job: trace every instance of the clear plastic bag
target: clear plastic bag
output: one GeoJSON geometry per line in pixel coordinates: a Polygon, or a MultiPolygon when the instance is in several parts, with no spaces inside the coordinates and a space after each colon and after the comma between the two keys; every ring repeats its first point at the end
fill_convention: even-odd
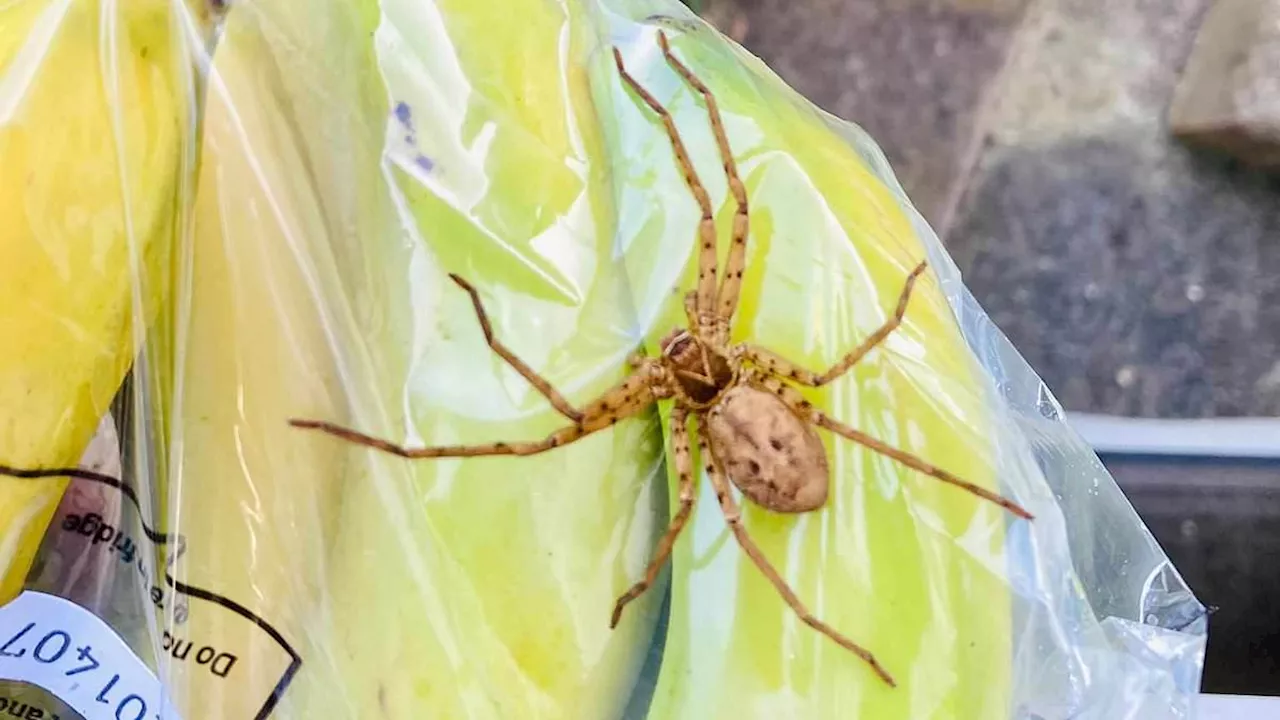
{"type": "Polygon", "coordinates": [[[64,717],[122,717],[243,718],[1114,718],[1190,718],[1204,654],[1205,613],[1047,390],[968,293],[941,244],[912,207],[873,141],[855,126],[824,114],[674,0],[240,0],[226,14],[203,86],[198,169],[172,242],[166,299],[148,328],[126,400],[124,488],[92,473],[74,481],[51,525],[25,594],[0,610],[0,676],[34,682],[49,692],[13,685],[0,698],[64,717]],[[697,283],[700,214],[660,120],[621,79],[610,48],[616,46],[631,75],[668,108],[712,204],[724,272],[735,209],[704,102],[664,59],[656,31],[715,95],[751,207],[741,294],[730,341],[757,343],[814,372],[831,366],[891,318],[909,272],[929,260],[900,325],[840,379],[803,397],[831,417],[1027,507],[1031,522],[852,441],[822,431],[832,479],[825,507],[802,515],[773,514],[742,499],[742,525],[812,613],[874,654],[898,683],[890,688],[856,656],[804,624],[737,544],[700,462],[691,517],[663,570],[610,630],[615,601],[645,574],[662,533],[680,508],[669,400],[645,408],[609,428],[535,456],[409,460],[288,424],[293,417],[332,422],[409,446],[537,440],[569,423],[533,385],[490,349],[460,275],[474,287],[498,339],[579,409],[627,377],[631,352],[654,354],[671,328],[686,326],[682,295],[697,283]],[[97,668],[67,678],[90,634],[97,668]],[[35,607],[64,625],[20,635],[35,607]]]}

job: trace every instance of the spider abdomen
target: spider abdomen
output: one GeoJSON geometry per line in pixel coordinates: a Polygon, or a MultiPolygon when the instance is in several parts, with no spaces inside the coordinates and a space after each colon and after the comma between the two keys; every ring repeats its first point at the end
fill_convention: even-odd
{"type": "Polygon", "coordinates": [[[829,467],[824,447],[814,428],[801,419],[775,396],[745,385],[739,385],[728,390],[707,414],[705,431],[714,454],[733,483],[754,503],[779,513],[802,513],[817,509],[826,502],[829,484],[829,467]]]}

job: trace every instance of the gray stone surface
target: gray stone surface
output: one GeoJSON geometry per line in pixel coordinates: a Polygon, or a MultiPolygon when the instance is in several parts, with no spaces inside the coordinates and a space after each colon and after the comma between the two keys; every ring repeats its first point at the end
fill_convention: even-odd
{"type": "Polygon", "coordinates": [[[1144,417],[1200,417],[1280,414],[1280,180],[1253,175],[1218,158],[1172,151],[1168,156],[1150,157],[1135,151],[1136,141],[1113,135],[1061,141],[1045,148],[1003,148],[990,152],[948,243],[976,297],[1069,409],[1144,417]]]}
{"type": "Polygon", "coordinates": [[[1188,150],[1167,133],[1165,115],[1205,7],[1204,0],[1057,0],[1041,3],[1025,30],[1035,39],[1012,67],[990,127],[988,142],[946,240],[975,295],[1069,409],[1137,416],[1196,417],[1280,414],[1280,178],[1255,172],[1216,155],[1188,150]]]}
{"type": "Polygon", "coordinates": [[[1280,0],[1217,0],[1207,15],[1196,41],[1170,112],[1170,127],[1175,134],[1188,141],[1229,152],[1243,160],[1266,167],[1280,167],[1280,0]]]}
{"type": "Polygon", "coordinates": [[[932,224],[946,224],[957,191],[974,160],[982,114],[995,81],[1004,64],[1027,2],[1018,0],[704,0],[703,15],[761,57],[793,87],[827,111],[858,123],[878,140],[917,207],[932,224]]]}

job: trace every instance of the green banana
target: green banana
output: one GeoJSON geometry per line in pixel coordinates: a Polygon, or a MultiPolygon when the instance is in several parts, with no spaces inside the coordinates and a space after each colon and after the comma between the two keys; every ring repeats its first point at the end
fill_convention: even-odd
{"type": "MultiPolygon", "coordinates": [[[[782,516],[748,505],[743,516],[747,530],[814,614],[870,650],[900,683],[895,689],[880,680],[861,659],[802,624],[729,535],[705,476],[693,520],[674,550],[671,620],[650,718],[968,718],[1002,716],[1010,694],[1011,600],[1001,573],[1005,519],[999,507],[896,464],[844,439],[825,437],[833,482],[826,507],[805,516],[782,516]]],[[[742,298],[731,341],[762,344],[804,367],[822,371],[859,343],[892,314],[907,274],[927,253],[900,199],[826,118],[762,65],[686,12],[659,18],[652,2],[617,0],[601,17],[601,36],[619,38],[631,72],[669,108],[717,209],[722,265],[733,211],[704,104],[665,63],[654,32],[664,28],[678,54],[716,94],[751,203],[751,228],[742,298]]],[[[819,409],[985,487],[994,486],[994,450],[986,434],[990,424],[976,366],[935,277],[927,274],[916,287],[904,324],[841,381],[803,395],[819,409]]],[[[612,165],[621,186],[641,187],[620,210],[638,229],[626,261],[630,276],[653,286],[694,286],[697,210],[679,173],[661,123],[621,82],[602,50],[594,77],[599,106],[610,108],[612,165]]],[[[668,329],[685,323],[679,296],[666,296],[647,342],[652,353],[668,329]]]]}
{"type": "MultiPolygon", "coordinates": [[[[78,462],[138,350],[142,330],[153,316],[166,289],[165,255],[183,220],[192,165],[197,103],[193,58],[205,49],[188,46],[187,23],[207,34],[214,16],[205,3],[151,0],[109,4],[100,0],[43,0],[0,5],[0,189],[0,400],[0,465],[18,469],[61,468],[78,462]]],[[[0,478],[0,604],[20,592],[44,533],[68,482],[65,478],[34,481],[0,478]]]]}
{"type": "MultiPolygon", "coordinates": [[[[538,438],[566,422],[532,388],[486,348],[468,296],[445,279],[455,271],[478,287],[501,340],[578,404],[620,380],[633,342],[626,331],[633,322],[619,269],[611,261],[613,211],[586,77],[560,46],[582,42],[565,5],[539,0],[512,3],[386,1],[374,41],[387,96],[381,117],[394,117],[387,134],[389,187],[406,226],[420,239],[412,271],[397,281],[418,287],[414,322],[382,325],[372,342],[384,357],[403,347],[397,365],[383,377],[384,404],[405,410],[346,424],[383,437],[406,436],[424,444],[538,438]]],[[[652,637],[658,594],[637,605],[631,624],[611,634],[606,626],[615,596],[641,573],[656,536],[662,506],[651,481],[660,466],[656,430],[648,415],[553,453],[535,457],[405,462],[350,448],[383,481],[349,485],[334,554],[327,616],[334,638],[331,657],[341,680],[308,687],[311,713],[343,702],[355,717],[606,718],[619,716],[652,637]]]]}

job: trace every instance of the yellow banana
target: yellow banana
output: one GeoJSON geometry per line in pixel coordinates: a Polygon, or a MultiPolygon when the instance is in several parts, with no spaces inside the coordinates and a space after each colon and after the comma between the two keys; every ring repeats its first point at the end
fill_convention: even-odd
{"type": "MultiPolygon", "coordinates": [[[[154,313],[165,286],[165,256],[182,219],[195,128],[192,56],[184,26],[208,27],[209,12],[171,0],[139,0],[122,4],[97,0],[38,0],[0,5],[0,393],[0,464],[23,469],[73,466],[86,447],[132,361],[143,326],[154,313]]],[[[0,478],[0,603],[9,601],[21,588],[48,523],[68,480],[21,481],[0,478]]]]}
{"type": "MultiPolygon", "coordinates": [[[[833,476],[827,506],[812,514],[785,517],[748,504],[743,515],[747,530],[815,615],[873,652],[900,684],[889,688],[860,658],[804,625],[736,544],[704,476],[695,515],[674,553],[671,621],[650,718],[952,718],[998,717],[1004,713],[1010,690],[1011,599],[1001,574],[1005,516],[1000,508],[837,437],[824,436],[833,476]]],[[[900,200],[824,117],[761,65],[696,21],[643,21],[639,10],[614,16],[602,35],[620,38],[631,72],[669,107],[717,208],[721,248],[727,248],[734,203],[729,199],[705,104],[664,61],[652,24],[665,26],[676,52],[717,95],[751,203],[751,230],[742,298],[732,338],[763,345],[804,367],[822,372],[889,318],[908,274],[926,252],[900,200]]],[[[978,372],[934,275],[926,274],[911,299],[905,323],[843,379],[804,397],[830,415],[985,487],[994,486],[994,454],[978,372]]],[[[654,288],[695,281],[697,210],[678,170],[662,125],[612,73],[597,75],[598,102],[613,108],[615,170],[619,185],[641,188],[620,211],[639,229],[626,262],[639,294],[657,298],[654,288]]],[[[652,352],[667,329],[685,322],[679,296],[664,297],[648,343],[652,352]]]]}
{"type": "Polygon", "coordinates": [[[160,674],[186,720],[249,718],[286,698],[295,662],[321,664],[307,623],[324,591],[327,541],[332,535],[345,470],[343,448],[317,437],[300,436],[285,423],[290,412],[332,415],[341,409],[344,384],[353,380],[338,346],[355,322],[342,314],[342,289],[335,270],[321,189],[309,178],[308,158],[295,142],[293,118],[279,96],[281,78],[271,72],[272,49],[248,12],[232,10],[212,69],[202,135],[202,158],[190,240],[180,249],[178,281],[150,348],[149,408],[165,421],[168,443],[161,467],[171,487],[170,528],[186,540],[172,574],[179,583],[204,591],[183,597],[163,638],[164,660],[160,674]]]}

